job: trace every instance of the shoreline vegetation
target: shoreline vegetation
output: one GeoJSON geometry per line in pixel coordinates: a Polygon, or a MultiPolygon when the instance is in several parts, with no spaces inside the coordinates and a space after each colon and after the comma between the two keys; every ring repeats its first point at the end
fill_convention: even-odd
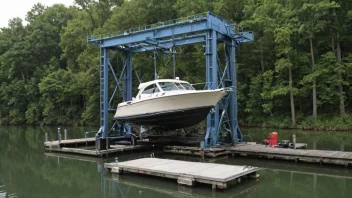
{"type": "Polygon", "coordinates": [[[297,124],[293,127],[290,122],[290,117],[272,117],[257,123],[252,123],[244,122],[240,120],[240,126],[247,127],[271,128],[286,129],[297,129],[311,131],[309,130],[318,131],[352,131],[352,114],[346,114],[342,116],[327,117],[328,116],[315,119],[312,117],[304,118],[300,118],[297,120],[297,124]]]}
{"type": "MultiPolygon", "coordinates": [[[[25,21],[17,17],[9,20],[7,27],[0,27],[0,125],[35,125],[39,126],[66,125],[76,126],[91,125],[99,125],[99,48],[87,44],[87,35],[99,35],[114,34],[118,31],[211,11],[233,24],[238,24],[246,31],[254,31],[254,42],[241,44],[236,51],[238,116],[240,125],[245,126],[288,128],[308,130],[352,130],[352,0],[216,0],[212,1],[200,0],[191,1],[179,0],[132,0],[128,1],[112,0],[75,0],[74,5],[67,7],[61,3],[48,6],[38,3],[28,10],[25,21]]],[[[192,83],[206,83],[204,48],[202,44],[181,46],[177,48],[176,63],[176,76],[192,83]]],[[[136,73],[143,82],[152,80],[154,75],[153,52],[133,54],[133,89],[135,94],[139,83],[136,73]]],[[[158,53],[157,64],[157,73],[160,78],[173,78],[172,57],[167,54],[158,53]]],[[[122,53],[110,52],[109,57],[112,66],[119,76],[122,70],[123,60],[122,53]]],[[[219,57],[218,66],[224,72],[224,45],[218,44],[219,57]]],[[[123,99],[118,93],[112,100],[111,106],[116,107],[123,99]]],[[[109,78],[109,94],[114,91],[115,82],[112,74],[109,78]]]]}
{"type": "MultiPolygon", "coordinates": [[[[289,122],[289,117],[279,122],[279,118],[274,118],[265,121],[261,123],[253,123],[239,122],[240,128],[254,128],[271,129],[275,130],[276,129],[287,129],[307,131],[326,131],[347,132],[352,131],[352,115],[344,115],[344,118],[336,117],[332,119],[327,119],[329,118],[319,120],[319,119],[315,120],[313,119],[307,120],[303,120],[302,123],[297,124],[295,127],[292,127],[289,122]]],[[[60,123],[59,126],[94,126],[99,127],[99,125],[90,123],[91,124],[84,123],[80,123],[77,122],[73,123],[60,123]]],[[[59,124],[45,125],[39,125],[17,124],[4,124],[0,123],[0,126],[9,126],[13,125],[22,126],[55,126],[59,124]]],[[[190,127],[190,130],[197,128],[200,130],[202,129],[206,130],[206,124],[202,123],[197,126],[190,127]]]]}
{"type": "Polygon", "coordinates": [[[276,125],[267,125],[263,123],[264,124],[255,124],[247,125],[241,124],[240,127],[249,128],[254,128],[271,129],[276,130],[276,129],[280,130],[281,129],[296,130],[309,131],[313,131],[330,132],[332,131],[337,132],[352,132],[352,128],[342,128],[326,127],[314,126],[316,127],[300,126],[292,127],[288,126],[284,127],[276,125]]]}

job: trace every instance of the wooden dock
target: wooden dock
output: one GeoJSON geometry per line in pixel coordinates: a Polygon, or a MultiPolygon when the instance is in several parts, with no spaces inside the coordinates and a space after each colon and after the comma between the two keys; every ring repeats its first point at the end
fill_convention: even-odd
{"type": "Polygon", "coordinates": [[[164,146],[164,152],[168,153],[181,154],[193,155],[197,156],[206,157],[217,157],[221,156],[229,154],[228,153],[228,151],[224,148],[202,148],[198,147],[180,146],[164,146]]]}
{"type": "Polygon", "coordinates": [[[59,148],[64,146],[66,147],[70,146],[71,147],[76,147],[76,148],[80,146],[88,146],[95,145],[95,138],[81,138],[79,139],[72,139],[57,141],[50,141],[44,142],[44,146],[46,147],[53,148],[59,148]]]}
{"type": "Polygon", "coordinates": [[[294,160],[296,162],[300,161],[323,164],[324,163],[328,164],[343,165],[347,167],[352,165],[352,152],[333,151],[321,150],[296,149],[280,148],[271,147],[260,144],[238,144],[234,146],[227,147],[228,152],[231,154],[235,154],[243,156],[254,156],[263,158],[274,159],[294,160]]]}
{"type": "Polygon", "coordinates": [[[228,165],[211,163],[193,162],[155,158],[142,158],[140,159],[115,163],[105,163],[104,165],[105,169],[115,174],[121,174],[124,172],[129,172],[162,177],[166,178],[177,179],[178,184],[192,186],[196,183],[200,183],[211,184],[213,188],[223,189],[228,187],[229,185],[241,182],[242,178],[259,178],[259,167],[242,166],[228,165]]]}
{"type": "Polygon", "coordinates": [[[73,154],[88,155],[92,156],[101,157],[107,156],[110,154],[123,153],[121,152],[127,151],[131,151],[147,149],[151,148],[151,146],[145,145],[134,145],[136,146],[130,145],[110,145],[111,148],[106,150],[98,150],[94,147],[78,148],[70,148],[66,147],[58,148],[54,148],[46,147],[44,151],[51,152],[70,153],[73,154]]]}
{"type": "Polygon", "coordinates": [[[152,146],[148,145],[110,145],[110,148],[106,150],[97,150],[95,146],[95,138],[84,138],[80,139],[73,139],[57,141],[52,141],[44,142],[44,147],[46,152],[54,152],[74,154],[85,155],[97,157],[102,157],[126,151],[131,151],[147,149],[152,148],[152,146]]]}

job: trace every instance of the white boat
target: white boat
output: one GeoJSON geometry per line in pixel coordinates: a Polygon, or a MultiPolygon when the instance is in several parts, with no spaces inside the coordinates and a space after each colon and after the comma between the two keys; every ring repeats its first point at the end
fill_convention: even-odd
{"type": "Polygon", "coordinates": [[[205,119],[210,110],[229,92],[223,88],[211,90],[195,90],[189,82],[176,79],[160,79],[143,83],[138,86],[139,91],[136,97],[129,101],[123,102],[118,105],[114,118],[117,121],[139,125],[161,127],[165,129],[174,129],[187,127],[196,125],[205,119]]]}

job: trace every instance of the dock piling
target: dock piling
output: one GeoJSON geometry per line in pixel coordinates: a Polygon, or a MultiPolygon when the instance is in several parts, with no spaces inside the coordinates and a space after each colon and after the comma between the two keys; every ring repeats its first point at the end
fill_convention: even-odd
{"type": "Polygon", "coordinates": [[[48,133],[45,133],[45,142],[48,142],[48,133]]]}
{"type": "Polygon", "coordinates": [[[67,140],[67,131],[68,130],[64,129],[64,140],[67,140]]]}
{"type": "Polygon", "coordinates": [[[60,138],[60,128],[58,128],[58,141],[60,138]]]}
{"type": "Polygon", "coordinates": [[[59,133],[59,140],[58,140],[60,144],[61,142],[61,133],[59,133]]]}
{"type": "Polygon", "coordinates": [[[292,135],[293,147],[295,150],[296,148],[296,135],[292,135]]]}

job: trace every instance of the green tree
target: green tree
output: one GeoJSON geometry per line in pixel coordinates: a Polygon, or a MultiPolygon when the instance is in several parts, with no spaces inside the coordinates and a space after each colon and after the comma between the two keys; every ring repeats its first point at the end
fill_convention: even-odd
{"type": "MultiPolygon", "coordinates": [[[[312,69],[313,74],[316,66],[315,63],[315,58],[314,51],[313,40],[318,32],[322,31],[326,27],[329,22],[327,17],[330,13],[331,9],[337,8],[340,6],[334,2],[330,2],[330,0],[326,0],[322,1],[311,1],[303,4],[299,14],[301,19],[302,23],[299,29],[300,33],[301,33],[303,38],[309,40],[312,69]]],[[[313,110],[313,117],[317,119],[317,98],[316,81],[314,78],[312,84],[312,90],[313,104],[312,102],[313,110]]]]}

